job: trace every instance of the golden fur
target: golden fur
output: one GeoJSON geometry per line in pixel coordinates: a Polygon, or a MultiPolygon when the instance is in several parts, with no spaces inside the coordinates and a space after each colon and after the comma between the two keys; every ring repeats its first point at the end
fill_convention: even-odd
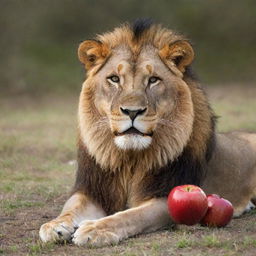
{"type": "Polygon", "coordinates": [[[170,222],[167,211],[166,198],[171,188],[177,185],[191,183],[202,186],[207,193],[217,193],[228,199],[234,204],[236,216],[240,215],[255,195],[256,181],[256,136],[252,134],[215,134],[215,118],[205,94],[189,71],[189,67],[194,57],[193,48],[185,38],[159,25],[154,25],[139,21],[133,28],[129,25],[122,26],[111,32],[100,35],[94,40],[86,40],[79,46],[78,55],[87,70],[87,76],[82,88],[79,103],[78,119],[79,123],[78,166],[76,181],[71,198],[66,203],[60,216],[40,228],[40,237],[44,242],[63,239],[68,241],[73,233],[73,242],[78,245],[90,245],[99,246],[116,243],[128,237],[139,233],[153,231],[165,226],[170,222]]]}
{"type": "MultiPolygon", "coordinates": [[[[187,144],[200,158],[205,153],[206,145],[211,129],[211,119],[214,114],[210,111],[206,97],[196,83],[187,77],[185,77],[186,84],[181,83],[177,89],[176,93],[178,94],[175,112],[170,118],[175,120],[168,133],[163,136],[159,135],[161,138],[165,136],[166,141],[169,141],[169,144],[156,141],[148,152],[137,152],[136,156],[132,160],[142,167],[143,170],[148,170],[154,167],[166,165],[168,161],[176,158],[187,144]],[[156,156],[156,153],[163,151],[158,148],[163,146],[165,152],[156,156]],[[175,134],[174,139],[169,137],[175,134]]],[[[86,140],[86,144],[91,155],[95,157],[97,162],[104,168],[118,169],[122,166],[123,158],[127,157],[127,152],[120,152],[113,143],[112,135],[108,126],[103,126],[97,111],[92,103],[94,99],[95,89],[95,77],[99,68],[102,68],[103,60],[93,64],[95,65],[88,70],[87,77],[80,96],[79,107],[79,119],[80,135],[86,140]],[[98,129],[98,121],[101,129],[98,129]],[[121,158],[119,154],[123,154],[121,158]]],[[[152,26],[139,40],[134,40],[132,31],[128,25],[124,26],[116,29],[112,32],[101,35],[97,38],[104,46],[105,50],[110,56],[111,49],[114,49],[121,45],[123,48],[128,47],[132,50],[132,58],[137,58],[145,44],[151,44],[156,48],[161,50],[159,54],[164,58],[164,51],[166,51],[166,45],[172,45],[175,41],[187,44],[183,37],[177,35],[170,30],[163,28],[159,25],[152,26]]],[[[91,42],[86,41],[80,45],[78,52],[85,52],[86,46],[91,47],[91,42]]],[[[172,70],[179,76],[183,77],[182,72],[178,69],[173,67],[172,70]]],[[[174,64],[170,60],[168,52],[165,57],[169,59],[164,63],[174,64]]],[[[87,60],[80,59],[81,61],[87,63],[87,60]]],[[[128,164],[134,165],[130,160],[128,164]]],[[[163,132],[167,131],[164,126],[163,132]]],[[[90,47],[88,55],[92,50],[90,47]]],[[[192,59],[194,54],[192,53],[192,59]]]]}

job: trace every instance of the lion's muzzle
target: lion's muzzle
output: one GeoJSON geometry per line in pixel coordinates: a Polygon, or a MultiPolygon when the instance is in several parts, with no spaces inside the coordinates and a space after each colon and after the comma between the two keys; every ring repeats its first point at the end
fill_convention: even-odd
{"type": "Polygon", "coordinates": [[[111,118],[112,131],[115,136],[114,140],[116,145],[121,149],[126,150],[141,150],[147,148],[151,144],[152,140],[153,133],[154,127],[154,122],[150,121],[153,119],[148,120],[147,113],[148,115],[148,108],[144,105],[121,105],[119,108],[119,118],[111,118]]]}

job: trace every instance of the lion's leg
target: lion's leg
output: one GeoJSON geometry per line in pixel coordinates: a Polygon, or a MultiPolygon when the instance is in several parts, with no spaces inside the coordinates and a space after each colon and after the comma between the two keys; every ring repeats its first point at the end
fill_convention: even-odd
{"type": "Polygon", "coordinates": [[[238,200],[233,204],[234,210],[234,215],[233,215],[236,219],[236,217],[240,217],[243,213],[246,213],[256,208],[255,203],[253,196],[252,191],[249,191],[248,195],[246,196],[241,196],[237,198],[239,198],[239,202],[238,200]]]}
{"type": "Polygon", "coordinates": [[[62,240],[69,240],[76,229],[82,221],[86,219],[91,220],[102,218],[106,215],[102,209],[94,204],[82,193],[77,192],[71,196],[65,204],[61,213],[57,218],[49,222],[42,225],[39,232],[40,237],[43,242],[55,241],[62,240]]]}
{"type": "Polygon", "coordinates": [[[137,234],[142,233],[153,231],[157,230],[167,225],[171,221],[168,212],[167,207],[166,198],[152,199],[145,202],[136,207],[123,211],[117,213],[113,215],[103,218],[99,220],[89,221],[85,221],[81,223],[81,224],[74,234],[73,242],[78,245],[90,245],[99,247],[100,246],[111,244],[115,244],[124,239],[137,234]]]}
{"type": "Polygon", "coordinates": [[[253,209],[254,207],[252,206],[254,206],[249,199],[247,199],[243,201],[241,199],[241,201],[238,205],[234,205],[233,203],[234,211],[233,217],[236,218],[241,216],[242,214],[247,212],[253,209]]]}

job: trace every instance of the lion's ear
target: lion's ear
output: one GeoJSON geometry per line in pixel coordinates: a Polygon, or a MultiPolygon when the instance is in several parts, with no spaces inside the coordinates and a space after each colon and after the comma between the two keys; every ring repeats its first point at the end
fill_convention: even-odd
{"type": "Polygon", "coordinates": [[[109,54],[109,50],[107,46],[99,41],[95,40],[86,40],[79,45],[78,52],[78,57],[80,61],[84,64],[87,70],[96,65],[98,64],[102,64],[109,54]]]}
{"type": "Polygon", "coordinates": [[[181,40],[182,41],[177,41],[169,45],[165,45],[160,51],[159,53],[160,57],[164,59],[166,62],[170,61],[176,65],[179,70],[183,73],[185,72],[185,68],[189,65],[190,65],[194,58],[194,52],[192,47],[187,41],[181,40]]]}

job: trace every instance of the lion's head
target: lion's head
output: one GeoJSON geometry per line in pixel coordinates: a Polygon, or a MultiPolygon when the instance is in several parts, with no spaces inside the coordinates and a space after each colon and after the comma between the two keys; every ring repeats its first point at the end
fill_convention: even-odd
{"type": "Polygon", "coordinates": [[[209,138],[211,129],[211,115],[204,95],[186,74],[187,69],[194,57],[194,52],[189,42],[184,38],[163,27],[146,23],[137,23],[132,27],[126,24],[116,29],[112,32],[98,36],[96,40],[87,40],[80,44],[78,51],[79,59],[85,66],[87,70],[87,77],[84,83],[80,98],[79,111],[79,119],[80,135],[90,154],[104,167],[116,168],[120,167],[122,158],[128,159],[128,154],[135,154],[146,161],[149,166],[159,166],[173,160],[181,154],[186,146],[195,147],[195,154],[203,154],[206,150],[206,142],[209,138]],[[199,127],[199,122],[204,123],[203,128],[199,127]],[[200,108],[207,113],[200,113],[200,108]]]}

